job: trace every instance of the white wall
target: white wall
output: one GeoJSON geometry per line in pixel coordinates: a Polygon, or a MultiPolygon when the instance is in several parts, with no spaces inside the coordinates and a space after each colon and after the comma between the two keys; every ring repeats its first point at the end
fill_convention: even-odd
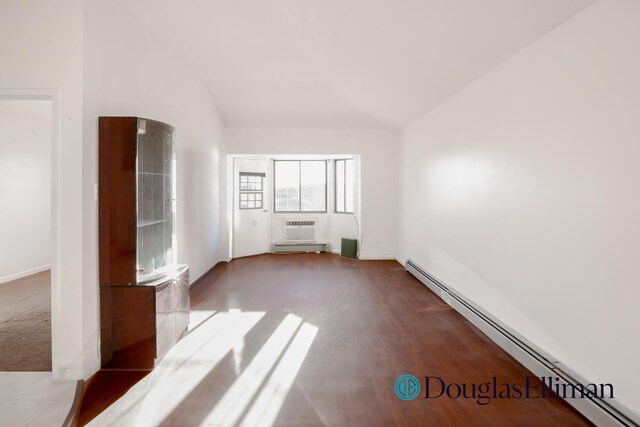
{"type": "MultiPolygon", "coordinates": [[[[280,155],[296,154],[307,155],[345,154],[360,155],[361,164],[361,232],[362,236],[361,259],[395,258],[396,254],[397,219],[396,201],[397,183],[397,136],[394,132],[379,130],[310,130],[302,129],[280,130],[262,130],[226,129],[227,152],[235,154],[280,155]]],[[[348,231],[349,225],[335,223],[336,233],[341,233],[339,226],[348,231]]],[[[337,242],[339,238],[337,234],[330,239],[337,242]]]]}
{"type": "Polygon", "coordinates": [[[18,89],[29,89],[38,88],[57,89],[60,97],[59,116],[53,118],[59,127],[59,132],[56,136],[60,149],[56,156],[60,164],[56,214],[61,237],[57,248],[58,268],[55,274],[61,290],[54,297],[63,308],[58,319],[54,317],[52,326],[60,331],[55,335],[53,360],[54,376],[65,378],[80,378],[82,374],[82,259],[82,122],[82,16],[83,0],[5,0],[0,3],[0,60],[0,93],[18,89]]]}
{"type": "Polygon", "coordinates": [[[45,108],[51,109],[51,101],[26,101],[0,100],[0,201],[0,235],[2,239],[0,246],[0,284],[8,281],[50,268],[51,257],[51,119],[40,121],[26,115],[18,116],[9,114],[2,111],[7,104],[22,104],[28,109],[31,103],[36,111],[43,103],[45,108]]]}
{"type": "Polygon", "coordinates": [[[620,401],[640,412],[640,384],[638,325],[640,242],[640,64],[640,2],[633,0],[601,0],[514,56],[404,130],[400,156],[400,260],[409,257],[589,380],[613,383],[620,401]]]}
{"type": "Polygon", "coordinates": [[[96,343],[99,328],[98,303],[97,203],[93,195],[93,183],[97,183],[97,131],[98,115],[140,116],[167,122],[177,128],[177,218],[178,262],[190,265],[190,280],[194,281],[217,262],[224,246],[219,242],[222,234],[220,216],[220,183],[225,154],[221,120],[207,89],[202,82],[171,49],[161,43],[126,11],[111,2],[91,0],[85,3],[85,44],[84,141],[85,215],[84,240],[87,259],[84,275],[85,287],[84,307],[85,339],[96,343]]]}

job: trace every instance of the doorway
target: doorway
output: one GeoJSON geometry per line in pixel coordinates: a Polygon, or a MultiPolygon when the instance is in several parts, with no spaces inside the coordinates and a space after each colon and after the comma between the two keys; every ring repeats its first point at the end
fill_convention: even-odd
{"type": "Polygon", "coordinates": [[[52,299],[53,232],[52,225],[53,104],[53,98],[48,96],[38,97],[26,96],[0,97],[0,196],[2,200],[0,211],[0,234],[2,238],[0,245],[0,371],[53,371],[52,299]]]}
{"type": "Polygon", "coordinates": [[[232,257],[236,258],[261,254],[268,252],[269,248],[270,218],[269,208],[270,204],[269,167],[270,163],[269,159],[257,158],[233,158],[233,234],[232,257]]]}

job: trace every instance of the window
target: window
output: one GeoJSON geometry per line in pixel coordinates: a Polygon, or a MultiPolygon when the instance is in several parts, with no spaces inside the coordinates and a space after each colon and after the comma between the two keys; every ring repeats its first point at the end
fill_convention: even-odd
{"type": "Polygon", "coordinates": [[[354,213],[354,163],[353,159],[335,160],[335,213],[354,213]]]}
{"type": "Polygon", "coordinates": [[[301,161],[297,160],[275,160],[274,165],[274,174],[275,188],[274,195],[275,201],[274,208],[275,212],[327,212],[327,207],[326,195],[327,191],[327,179],[326,162],[322,160],[301,161]]]}
{"type": "Polygon", "coordinates": [[[263,209],[263,182],[265,175],[264,173],[256,173],[240,172],[239,201],[239,209],[263,209]]]}

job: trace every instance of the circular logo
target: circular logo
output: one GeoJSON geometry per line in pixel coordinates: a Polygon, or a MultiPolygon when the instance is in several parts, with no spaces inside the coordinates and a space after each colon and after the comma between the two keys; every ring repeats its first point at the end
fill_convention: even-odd
{"type": "Polygon", "coordinates": [[[407,401],[412,400],[416,398],[420,392],[420,383],[416,377],[410,374],[406,374],[398,377],[394,384],[394,391],[397,397],[402,400],[407,401]]]}

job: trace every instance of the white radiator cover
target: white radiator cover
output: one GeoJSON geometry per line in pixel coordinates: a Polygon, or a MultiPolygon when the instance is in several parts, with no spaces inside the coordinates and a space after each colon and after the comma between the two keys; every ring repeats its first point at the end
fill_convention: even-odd
{"type": "Polygon", "coordinates": [[[316,231],[317,219],[285,219],[284,224],[284,241],[287,243],[302,243],[300,242],[309,243],[316,242],[316,231]]]}

